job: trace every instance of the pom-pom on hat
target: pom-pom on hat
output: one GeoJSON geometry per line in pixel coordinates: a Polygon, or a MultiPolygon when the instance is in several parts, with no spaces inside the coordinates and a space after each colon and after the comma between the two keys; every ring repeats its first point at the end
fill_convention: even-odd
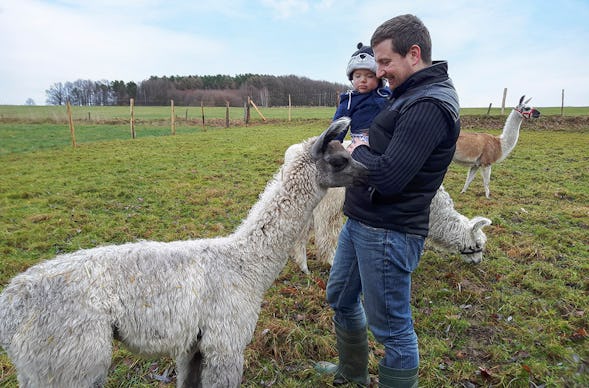
{"type": "Polygon", "coordinates": [[[364,46],[361,42],[357,44],[357,51],[353,54],[348,63],[346,71],[349,80],[351,81],[353,72],[358,69],[366,69],[371,71],[376,74],[377,68],[372,48],[368,46],[364,46]]]}

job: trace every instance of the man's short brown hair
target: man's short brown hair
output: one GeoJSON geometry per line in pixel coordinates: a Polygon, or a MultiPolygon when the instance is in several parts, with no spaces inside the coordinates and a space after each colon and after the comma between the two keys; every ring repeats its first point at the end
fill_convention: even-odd
{"type": "Polygon", "coordinates": [[[418,17],[410,14],[405,14],[393,18],[386,21],[379,26],[372,35],[371,42],[372,47],[388,39],[392,40],[392,50],[400,55],[405,56],[413,45],[418,45],[421,50],[421,57],[425,64],[431,65],[432,61],[431,54],[431,38],[428,29],[418,17]]]}

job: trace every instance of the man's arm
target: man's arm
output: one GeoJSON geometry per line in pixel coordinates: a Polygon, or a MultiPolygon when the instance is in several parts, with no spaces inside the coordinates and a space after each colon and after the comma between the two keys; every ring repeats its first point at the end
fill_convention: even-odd
{"type": "Polygon", "coordinates": [[[431,101],[418,102],[410,108],[400,117],[391,140],[384,154],[378,154],[373,151],[365,144],[359,144],[348,150],[352,153],[353,158],[368,167],[369,173],[368,183],[384,196],[390,196],[401,192],[422,167],[433,151],[448,135],[450,129],[448,120],[441,108],[431,101]]]}

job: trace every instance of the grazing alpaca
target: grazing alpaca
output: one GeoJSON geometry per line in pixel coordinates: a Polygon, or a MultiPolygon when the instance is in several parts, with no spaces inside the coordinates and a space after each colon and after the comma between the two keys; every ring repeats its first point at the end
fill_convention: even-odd
{"type": "MultiPolygon", "coordinates": [[[[430,211],[429,235],[426,241],[430,246],[452,253],[459,253],[465,262],[478,263],[482,261],[485,244],[487,239],[482,227],[492,224],[490,219],[482,217],[476,217],[469,219],[455,210],[453,201],[442,185],[432,200],[430,211]]],[[[295,245],[292,254],[293,260],[304,273],[309,273],[307,262],[306,246],[313,230],[317,252],[316,256],[320,262],[332,264],[339,234],[343,221],[343,207],[345,196],[345,188],[338,187],[329,189],[324,197],[315,208],[312,219],[295,245]]],[[[295,158],[302,148],[301,144],[294,144],[288,148],[285,154],[285,163],[295,158]]],[[[348,146],[345,141],[344,147],[348,146]]]]}
{"type": "Polygon", "coordinates": [[[177,360],[177,387],[239,387],[242,378],[244,350],[254,332],[263,296],[285,265],[293,244],[312,215],[312,211],[329,187],[350,185],[362,180],[366,169],[351,158],[338,141],[332,141],[350,122],[345,118],[334,122],[320,137],[305,142],[301,154],[281,170],[268,185],[239,228],[232,235],[217,238],[169,242],[142,242],[100,247],[62,255],[34,266],[13,278],[0,295],[0,343],[15,365],[21,387],[91,387],[104,385],[111,360],[112,339],[117,338],[135,352],[150,355],[169,355],[177,360]]]}
{"type": "Polygon", "coordinates": [[[512,152],[518,140],[519,132],[523,119],[527,119],[531,117],[536,118],[540,116],[540,112],[534,108],[527,105],[531,98],[524,102],[525,96],[522,96],[518,104],[512,111],[508,117],[503,128],[503,132],[500,136],[496,136],[484,133],[475,133],[461,132],[457,141],[455,155],[454,153],[453,161],[459,164],[469,167],[465,184],[461,192],[464,193],[474,178],[478,169],[482,166],[482,174],[486,198],[490,198],[490,190],[489,186],[491,173],[491,168],[492,164],[501,162],[512,152]]]}
{"type": "Polygon", "coordinates": [[[480,263],[482,260],[487,238],[482,228],[491,224],[491,220],[487,218],[479,216],[469,219],[455,210],[453,201],[448,193],[441,186],[434,197],[430,206],[429,234],[426,241],[429,245],[447,252],[453,253],[458,252],[465,262],[480,263]]]}

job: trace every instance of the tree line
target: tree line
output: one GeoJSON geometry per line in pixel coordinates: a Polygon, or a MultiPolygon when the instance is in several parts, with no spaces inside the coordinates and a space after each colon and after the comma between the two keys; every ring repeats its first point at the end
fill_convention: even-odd
{"type": "Polygon", "coordinates": [[[71,82],[56,83],[46,90],[47,105],[65,105],[68,100],[72,105],[85,106],[97,106],[128,105],[132,97],[136,105],[155,106],[168,105],[172,99],[176,105],[183,106],[224,106],[228,103],[232,106],[242,106],[250,96],[256,104],[267,107],[292,105],[301,106],[333,106],[337,104],[339,94],[347,90],[351,86],[324,81],[317,81],[293,75],[281,76],[250,74],[242,74],[237,76],[221,75],[200,75],[160,77],[154,76],[139,83],[121,81],[106,81],[79,80],[71,82]]]}

